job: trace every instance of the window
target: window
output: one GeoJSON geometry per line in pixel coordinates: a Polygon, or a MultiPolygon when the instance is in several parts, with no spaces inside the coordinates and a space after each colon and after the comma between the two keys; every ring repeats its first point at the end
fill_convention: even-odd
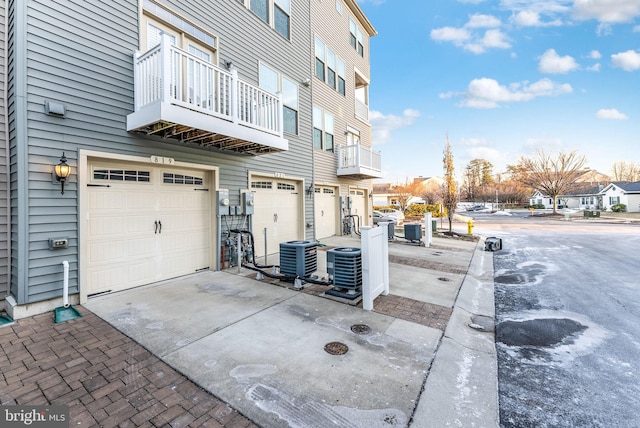
{"type": "Polygon", "coordinates": [[[315,106],[313,108],[313,145],[315,149],[322,149],[323,131],[322,132],[323,126],[323,113],[321,109],[315,106]]]}
{"type": "Polygon", "coordinates": [[[362,31],[352,19],[350,19],[350,43],[353,48],[357,51],[360,56],[364,57],[364,34],[362,31]]]}
{"type": "Polygon", "coordinates": [[[120,181],[137,182],[150,182],[150,171],[129,170],[115,169],[95,169],[93,172],[93,179],[96,180],[120,181]]]}
{"type": "Polygon", "coordinates": [[[274,0],[274,29],[278,32],[284,37],[289,40],[290,36],[290,0],[274,0]]]}
{"type": "Polygon", "coordinates": [[[347,128],[347,145],[356,145],[360,144],[360,135],[359,131],[349,126],[347,128]]]}
{"type": "Polygon", "coordinates": [[[325,112],[324,118],[325,120],[324,124],[325,126],[325,145],[324,150],[334,152],[334,120],[333,115],[325,112]]]}
{"type": "Polygon", "coordinates": [[[243,5],[250,10],[263,21],[287,39],[290,39],[291,25],[291,0],[237,0],[243,5]]]}
{"type": "Polygon", "coordinates": [[[325,81],[325,46],[323,42],[317,37],[315,39],[315,55],[316,59],[315,64],[315,74],[318,79],[325,81]]]}
{"type": "Polygon", "coordinates": [[[204,181],[203,177],[198,177],[186,175],[163,172],[163,183],[170,184],[174,184],[197,185],[203,185],[204,181]]]}
{"type": "Polygon", "coordinates": [[[342,4],[340,0],[336,0],[336,11],[340,14],[342,15],[342,4]]]}
{"type": "Polygon", "coordinates": [[[333,152],[334,150],[334,116],[315,106],[313,108],[313,145],[315,149],[318,149],[333,152]]]}
{"type": "Polygon", "coordinates": [[[283,109],[283,121],[284,127],[283,131],[292,134],[298,135],[298,86],[294,81],[283,76],[273,69],[262,63],[259,64],[259,87],[273,94],[282,93],[283,109]]]}
{"type": "Polygon", "coordinates": [[[339,58],[337,60],[337,68],[338,76],[337,87],[337,91],[344,96],[345,94],[346,71],[346,65],[345,61],[339,58]]]}
{"type": "Polygon", "coordinates": [[[327,84],[334,89],[336,88],[336,55],[331,49],[327,48],[327,84]]]}
{"type": "Polygon", "coordinates": [[[345,95],[345,87],[346,65],[345,61],[338,57],[332,49],[325,45],[325,44],[317,35],[315,38],[315,76],[319,79],[327,83],[329,86],[343,95],[345,95]]]}
{"type": "Polygon", "coordinates": [[[150,0],[143,0],[143,7],[144,12],[142,28],[146,31],[142,38],[142,48],[148,50],[159,44],[161,34],[168,34],[171,38],[173,43],[184,49],[188,49],[186,45],[180,43],[181,39],[196,45],[201,49],[211,54],[215,53],[217,45],[217,39],[203,30],[186,21],[150,0]]]}
{"type": "Polygon", "coordinates": [[[613,196],[609,197],[609,204],[611,205],[615,205],[620,203],[620,196],[612,197],[613,196]]]}
{"type": "Polygon", "coordinates": [[[268,0],[249,0],[249,6],[250,10],[267,23],[269,23],[269,4],[268,0]]]}

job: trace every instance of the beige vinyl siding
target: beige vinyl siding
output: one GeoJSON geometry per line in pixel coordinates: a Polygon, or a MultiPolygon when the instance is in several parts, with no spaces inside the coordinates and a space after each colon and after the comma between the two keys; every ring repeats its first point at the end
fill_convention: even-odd
{"type": "MultiPolygon", "coordinates": [[[[12,11],[26,14],[11,21],[18,25],[14,38],[26,33],[26,40],[12,40],[10,44],[17,47],[15,54],[26,58],[23,66],[18,62],[12,65],[13,81],[9,83],[10,114],[25,128],[16,130],[11,142],[12,160],[12,294],[23,304],[60,296],[62,287],[61,261],[66,260],[70,263],[70,293],[78,292],[78,269],[80,254],[78,227],[79,190],[77,186],[78,166],[78,153],[81,149],[144,157],[155,155],[173,158],[177,161],[219,166],[221,188],[229,188],[231,205],[240,205],[239,190],[249,188],[248,171],[301,177],[308,183],[312,182],[311,113],[311,89],[299,86],[299,136],[284,134],[289,141],[289,152],[255,157],[228,154],[153,137],[146,137],[126,132],[126,116],[133,111],[133,54],[139,47],[140,0],[119,0],[83,3],[65,1],[34,0],[27,2],[13,1],[12,11]],[[62,196],[59,187],[51,182],[52,165],[58,162],[64,150],[73,172],[62,196]],[[44,115],[43,105],[46,100],[64,104],[68,112],[64,118],[44,115]],[[69,238],[69,249],[50,251],[47,239],[60,236],[69,238]],[[27,30],[19,25],[28,22],[27,30]]],[[[287,40],[236,1],[202,3],[198,0],[168,1],[161,3],[216,36],[220,42],[219,59],[232,61],[241,78],[258,85],[258,61],[263,61],[298,83],[308,78],[311,60],[309,53],[310,31],[308,27],[309,5],[306,1],[292,1],[291,40],[287,40]]],[[[313,206],[309,203],[305,208],[305,223],[313,223],[313,206]]],[[[312,229],[305,229],[305,239],[312,239],[312,229]]]]}
{"type": "MultiPolygon", "coordinates": [[[[336,56],[345,61],[346,69],[345,96],[315,77],[315,62],[311,70],[313,94],[313,104],[334,115],[334,153],[316,149],[314,153],[314,174],[316,183],[334,184],[338,183],[341,196],[349,196],[349,190],[354,188],[365,189],[371,189],[371,180],[360,180],[337,177],[338,159],[337,154],[339,146],[347,145],[347,137],[345,133],[348,126],[359,130],[361,146],[372,147],[371,125],[355,117],[355,68],[369,80],[370,66],[369,36],[364,39],[364,58],[349,44],[349,24],[350,18],[359,24],[362,31],[366,34],[366,27],[359,22],[348,3],[343,4],[342,14],[337,12],[334,1],[318,2],[314,0],[311,4],[313,37],[318,36],[326,46],[335,52],[336,56]]],[[[312,51],[313,59],[315,61],[315,55],[312,51]]],[[[367,211],[371,213],[371,206],[367,211]]]]}

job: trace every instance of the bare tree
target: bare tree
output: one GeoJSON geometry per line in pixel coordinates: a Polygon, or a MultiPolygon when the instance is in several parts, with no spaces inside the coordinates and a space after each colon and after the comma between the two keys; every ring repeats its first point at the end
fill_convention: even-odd
{"type": "Polygon", "coordinates": [[[393,186],[391,190],[396,197],[402,211],[406,209],[409,201],[411,197],[421,195],[422,191],[422,182],[410,181],[407,178],[404,184],[398,184],[393,186]]]}
{"type": "Polygon", "coordinates": [[[452,152],[447,134],[445,148],[443,154],[443,168],[445,181],[443,185],[443,204],[447,211],[447,215],[449,223],[449,232],[452,232],[452,222],[458,200],[458,194],[455,179],[455,173],[453,153],[452,152]]]}
{"type": "Polygon", "coordinates": [[[543,150],[538,150],[536,157],[531,158],[521,157],[515,167],[508,167],[520,182],[549,196],[553,201],[553,212],[557,214],[557,197],[570,191],[576,186],[576,180],[583,172],[583,168],[586,161],[585,157],[574,151],[567,153],[559,152],[555,157],[547,153],[543,150]]]}
{"type": "Polygon", "coordinates": [[[435,182],[431,182],[423,185],[423,189],[420,195],[422,199],[424,199],[425,203],[431,205],[435,204],[442,200],[442,187],[439,183],[435,182]]]}
{"type": "Polygon", "coordinates": [[[612,169],[613,181],[624,181],[633,182],[640,181],[640,164],[632,162],[626,161],[618,161],[613,164],[612,169]]]}

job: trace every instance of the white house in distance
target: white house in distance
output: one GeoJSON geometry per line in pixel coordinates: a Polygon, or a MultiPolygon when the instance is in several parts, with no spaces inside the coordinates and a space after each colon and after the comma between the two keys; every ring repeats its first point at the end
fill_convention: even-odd
{"type": "MultiPolygon", "coordinates": [[[[573,192],[570,194],[560,195],[558,198],[558,208],[574,208],[582,210],[595,210],[610,211],[612,206],[619,204],[625,204],[627,212],[640,212],[640,182],[613,182],[607,185],[589,186],[573,192]]],[[[547,209],[553,209],[553,199],[539,191],[536,191],[530,198],[530,205],[543,205],[547,209]]]]}
{"type": "Polygon", "coordinates": [[[613,205],[620,204],[626,205],[626,212],[640,212],[640,182],[612,182],[599,193],[602,197],[603,206],[603,210],[610,210],[613,205]]]}
{"type": "MultiPolygon", "coordinates": [[[[373,183],[373,205],[378,206],[399,205],[397,193],[393,190],[397,186],[390,183],[373,183]]],[[[432,190],[440,189],[444,182],[443,178],[435,176],[433,177],[424,177],[420,176],[413,179],[412,183],[421,183],[425,192],[432,190]]],[[[425,201],[422,194],[416,194],[409,198],[408,205],[416,203],[425,203],[425,201]]]]}

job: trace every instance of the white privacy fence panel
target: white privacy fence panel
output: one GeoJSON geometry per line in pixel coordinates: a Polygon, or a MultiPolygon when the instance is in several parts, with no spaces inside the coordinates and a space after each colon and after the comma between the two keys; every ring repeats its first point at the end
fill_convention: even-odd
{"type": "Polygon", "coordinates": [[[380,295],[387,295],[389,292],[389,263],[388,240],[388,223],[380,223],[378,227],[361,227],[362,276],[363,310],[373,310],[373,302],[376,297],[380,295]]]}

